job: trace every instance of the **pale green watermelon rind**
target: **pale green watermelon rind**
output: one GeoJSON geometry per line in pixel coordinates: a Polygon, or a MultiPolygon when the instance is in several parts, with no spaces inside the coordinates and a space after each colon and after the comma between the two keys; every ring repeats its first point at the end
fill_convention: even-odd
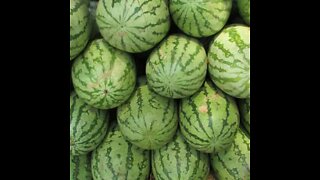
{"type": "Polygon", "coordinates": [[[89,152],[89,154],[77,156],[71,156],[70,154],[70,180],[92,180],[91,167],[91,155],[89,152]]]}
{"type": "Polygon", "coordinates": [[[197,39],[186,36],[182,34],[173,34],[169,36],[152,52],[147,61],[146,70],[147,81],[152,90],[153,90],[160,95],[170,98],[178,99],[190,96],[200,89],[203,83],[204,82],[207,70],[207,56],[204,48],[197,39]]]}
{"type": "Polygon", "coordinates": [[[131,55],[127,53],[114,48],[102,39],[97,39],[90,43],[84,53],[75,60],[72,69],[72,80],[76,93],[88,104],[99,109],[111,109],[116,107],[125,102],[130,96],[134,90],[136,83],[136,66],[134,60],[131,55]]]}
{"type": "Polygon", "coordinates": [[[237,4],[239,13],[245,22],[249,25],[250,25],[250,0],[237,0],[237,4]]]}
{"type": "Polygon", "coordinates": [[[229,147],[233,141],[240,123],[238,107],[234,98],[224,93],[213,84],[210,80],[206,80],[203,86],[198,92],[191,96],[180,101],[179,113],[180,121],[180,129],[187,142],[193,147],[199,151],[207,153],[219,152],[229,147]]]}

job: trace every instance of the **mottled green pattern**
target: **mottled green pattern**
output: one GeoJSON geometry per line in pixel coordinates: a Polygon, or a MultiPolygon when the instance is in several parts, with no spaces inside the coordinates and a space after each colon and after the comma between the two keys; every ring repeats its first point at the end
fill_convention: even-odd
{"type": "Polygon", "coordinates": [[[149,151],[141,149],[137,147],[126,141],[119,130],[118,125],[114,124],[113,123],[108,134],[101,145],[93,152],[92,157],[92,174],[95,180],[146,180],[149,175],[150,169],[150,155],[149,151]]]}
{"type": "Polygon", "coordinates": [[[173,20],[178,27],[185,33],[192,36],[197,37],[205,37],[210,36],[216,33],[221,30],[226,23],[230,15],[232,4],[232,0],[171,0],[169,5],[170,7],[170,12],[173,20]]]}
{"type": "Polygon", "coordinates": [[[240,99],[239,102],[239,106],[241,118],[241,121],[243,125],[250,135],[250,99],[240,99]]]}
{"type": "Polygon", "coordinates": [[[250,25],[250,0],[237,0],[237,2],[239,13],[245,22],[249,25],[250,25]]]}
{"type": "Polygon", "coordinates": [[[130,55],[114,48],[102,39],[98,39],[93,41],[79,58],[77,58],[72,68],[72,80],[76,93],[88,104],[100,109],[110,109],[118,106],[128,99],[134,90],[136,82],[136,69],[134,61],[130,55]]]}
{"type": "Polygon", "coordinates": [[[70,155],[70,180],[92,180],[91,167],[91,161],[90,154],[85,154],[87,155],[73,156],[70,155]]]}
{"type": "Polygon", "coordinates": [[[239,114],[236,102],[233,98],[225,94],[213,85],[210,81],[206,81],[200,91],[188,98],[182,99],[180,106],[180,129],[187,142],[196,149],[207,153],[211,153],[220,151],[226,149],[232,142],[234,140],[235,134],[239,126],[239,114]]]}
{"type": "Polygon", "coordinates": [[[134,53],[146,51],[150,49],[163,39],[169,30],[170,26],[170,20],[169,11],[166,2],[162,0],[100,0],[97,9],[97,14],[96,19],[101,33],[105,40],[106,40],[113,46],[119,49],[129,52],[134,53]]]}
{"type": "Polygon", "coordinates": [[[211,155],[211,164],[215,173],[215,174],[219,180],[250,180],[250,140],[240,128],[239,128],[236,135],[235,139],[231,146],[231,147],[226,150],[215,155],[211,155]]]}
{"type": "Polygon", "coordinates": [[[95,149],[101,142],[106,134],[109,118],[109,114],[107,111],[94,108],[88,105],[73,92],[70,96],[70,155],[81,155],[86,154],[91,151],[95,149]]]}
{"type": "Polygon", "coordinates": [[[89,20],[90,14],[89,15],[88,3],[82,0],[70,0],[70,60],[74,59],[85,47],[89,39],[90,34],[92,25],[89,20]]]}
{"type": "Polygon", "coordinates": [[[150,86],[154,91],[163,96],[171,98],[182,98],[187,97],[195,93],[201,86],[204,82],[207,70],[207,56],[204,48],[196,39],[192,38],[182,35],[170,35],[167,39],[163,41],[159,47],[152,52],[147,62],[146,69],[147,80],[150,86]]]}
{"type": "Polygon", "coordinates": [[[183,138],[179,131],[178,131],[172,141],[163,147],[157,150],[153,150],[152,155],[152,171],[154,176],[156,180],[206,180],[209,173],[209,159],[208,154],[203,153],[196,150],[189,145],[183,138]]]}
{"type": "Polygon", "coordinates": [[[239,98],[250,98],[250,27],[245,26],[241,25],[233,25],[226,28],[218,35],[213,40],[210,45],[208,54],[209,64],[208,68],[210,76],[214,83],[222,90],[226,93],[234,97],[239,98]]]}
{"type": "Polygon", "coordinates": [[[149,89],[147,85],[139,86],[129,100],[125,103],[118,107],[117,112],[117,118],[121,131],[127,140],[128,140],[137,146],[146,149],[156,149],[161,147],[170,141],[174,135],[176,131],[178,124],[178,120],[177,105],[173,99],[166,98],[157,94],[149,89]]]}

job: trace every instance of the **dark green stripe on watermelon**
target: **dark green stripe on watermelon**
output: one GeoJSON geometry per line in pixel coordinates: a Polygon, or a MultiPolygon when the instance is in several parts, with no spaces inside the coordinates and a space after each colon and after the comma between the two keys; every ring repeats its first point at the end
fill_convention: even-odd
{"type": "Polygon", "coordinates": [[[250,99],[239,99],[238,101],[239,107],[241,118],[241,122],[245,128],[248,133],[250,134],[250,99]]]}
{"type": "Polygon", "coordinates": [[[70,180],[92,180],[91,167],[91,157],[90,152],[89,154],[77,156],[71,156],[70,154],[70,180]]]}

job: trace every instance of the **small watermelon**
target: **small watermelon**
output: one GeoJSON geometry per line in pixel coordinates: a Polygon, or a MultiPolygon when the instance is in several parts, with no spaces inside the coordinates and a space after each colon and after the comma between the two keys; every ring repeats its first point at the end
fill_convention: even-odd
{"type": "Polygon", "coordinates": [[[107,41],[113,46],[124,51],[134,53],[143,52],[152,48],[164,38],[168,32],[170,27],[170,19],[168,7],[166,2],[162,0],[112,0],[100,0],[97,9],[96,19],[100,32],[106,41],[107,41]]]}
{"type": "Polygon", "coordinates": [[[73,92],[72,92],[70,96],[70,155],[81,155],[86,154],[93,150],[100,144],[104,137],[107,131],[109,113],[107,111],[94,108],[88,105],[73,92]]]}
{"type": "Polygon", "coordinates": [[[152,52],[147,62],[146,68],[146,72],[147,80],[150,86],[154,91],[163,96],[170,98],[182,98],[187,97],[195,93],[202,85],[205,79],[206,74],[207,70],[207,56],[204,48],[196,39],[192,38],[182,35],[170,35],[167,39],[163,41],[159,47],[152,52]]]}
{"type": "Polygon", "coordinates": [[[150,155],[149,151],[141,149],[137,147],[126,141],[121,133],[117,124],[113,123],[110,128],[108,134],[101,145],[92,153],[92,160],[91,164],[92,168],[92,174],[95,180],[134,180],[146,180],[149,175],[150,169],[150,155]]]}
{"type": "Polygon", "coordinates": [[[90,153],[89,154],[77,156],[71,156],[70,154],[70,180],[92,180],[91,167],[91,163],[90,165],[91,160],[90,153]]]}
{"type": "Polygon", "coordinates": [[[103,109],[110,109],[118,106],[128,99],[134,90],[136,82],[136,69],[134,61],[129,54],[114,48],[102,39],[97,39],[92,42],[85,51],[84,54],[78,57],[72,67],[72,80],[76,93],[88,104],[96,108],[103,109]]]}
{"type": "Polygon", "coordinates": [[[239,107],[241,118],[241,122],[249,134],[250,134],[250,99],[239,99],[239,107]]]}
{"type": "Polygon", "coordinates": [[[197,150],[208,153],[219,152],[229,147],[233,141],[237,130],[239,126],[239,114],[236,102],[233,98],[224,93],[216,87],[212,82],[207,80],[202,88],[197,93],[190,97],[182,99],[180,105],[180,128],[183,135],[188,143],[197,150]]]}
{"type": "Polygon", "coordinates": [[[232,0],[208,0],[204,1],[194,0],[170,0],[169,6],[171,15],[173,20],[178,27],[185,33],[191,36],[198,37],[207,37],[215,34],[223,28],[227,21],[230,15],[231,11],[232,4],[232,0]]]}
{"type": "Polygon", "coordinates": [[[250,98],[250,27],[242,25],[231,25],[227,27],[213,39],[208,52],[209,66],[208,65],[209,74],[213,82],[222,90],[226,93],[234,97],[239,98],[250,98]]]}
{"type": "Polygon", "coordinates": [[[245,22],[249,25],[250,25],[250,0],[237,0],[238,9],[239,13],[245,22]]]}
{"type": "Polygon", "coordinates": [[[159,95],[149,89],[147,83],[138,87],[128,101],[121,105],[117,109],[117,119],[122,133],[128,141],[141,148],[146,149],[157,149],[161,147],[167,143],[172,139],[175,134],[178,124],[178,120],[177,105],[174,100],[159,95]]]}

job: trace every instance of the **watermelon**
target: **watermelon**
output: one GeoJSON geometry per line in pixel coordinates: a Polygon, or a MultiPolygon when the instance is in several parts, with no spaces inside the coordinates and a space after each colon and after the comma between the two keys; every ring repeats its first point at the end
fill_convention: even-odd
{"type": "Polygon", "coordinates": [[[110,109],[118,106],[128,99],[134,90],[136,82],[136,69],[134,61],[129,54],[114,48],[102,39],[97,39],[92,42],[85,51],[84,54],[79,56],[74,63],[72,69],[72,80],[76,93],[88,104],[96,108],[103,109],[110,109]]]}
{"type": "Polygon", "coordinates": [[[167,144],[163,147],[152,152],[152,171],[154,176],[156,180],[196,180],[194,179],[202,180],[206,180],[208,176],[209,172],[209,159],[208,154],[203,153],[196,150],[189,145],[183,138],[179,130],[171,142],[167,144]]]}
{"type": "Polygon", "coordinates": [[[250,178],[250,139],[245,134],[242,130],[243,129],[239,128],[236,135],[235,139],[230,148],[227,149],[217,154],[211,154],[211,164],[215,173],[218,179],[242,180],[249,180],[250,178]]]}
{"type": "Polygon", "coordinates": [[[70,60],[74,59],[77,55],[78,56],[85,47],[88,42],[90,35],[91,31],[91,27],[89,9],[88,4],[86,1],[82,0],[70,0],[70,60]]]}
{"type": "Polygon", "coordinates": [[[146,68],[146,72],[147,80],[151,88],[157,93],[163,96],[170,98],[182,98],[187,97],[195,93],[202,85],[205,79],[206,74],[207,70],[207,56],[204,48],[196,39],[192,38],[182,35],[170,35],[167,39],[163,41],[159,47],[152,52],[147,62],[146,68]]]}
{"type": "Polygon", "coordinates": [[[240,117],[241,121],[241,122],[249,134],[250,134],[250,99],[239,99],[239,107],[241,118],[240,117]]]}
{"type": "Polygon", "coordinates": [[[90,154],[85,154],[87,155],[73,156],[70,155],[70,180],[92,180],[91,167],[90,161],[91,162],[90,154]]]}
{"type": "Polygon", "coordinates": [[[100,0],[98,4],[96,18],[97,23],[101,34],[107,42],[108,41],[112,46],[124,51],[134,53],[143,52],[152,48],[164,38],[168,32],[170,27],[170,21],[169,10],[165,1],[161,0],[113,0],[115,1],[107,0],[100,0]]]}
{"type": "Polygon", "coordinates": [[[93,178],[96,180],[112,180],[110,179],[119,180],[135,179],[138,180],[146,180],[149,175],[150,167],[150,152],[147,150],[143,150],[133,145],[125,140],[123,136],[119,130],[119,126],[115,123],[113,123],[108,133],[103,142],[97,149],[93,151],[92,156],[91,166],[93,178]]]}
{"type": "Polygon", "coordinates": [[[239,114],[236,102],[233,98],[224,93],[214,85],[211,81],[207,80],[202,88],[195,94],[187,98],[182,99],[180,105],[180,129],[187,142],[196,149],[203,152],[210,153],[221,151],[229,147],[234,139],[237,130],[239,126],[239,114]]]}
{"type": "Polygon", "coordinates": [[[219,34],[213,40],[210,45],[208,54],[209,64],[208,68],[210,77],[215,84],[222,90],[226,93],[234,97],[243,99],[244,98],[250,98],[250,27],[242,25],[234,25],[227,27],[219,34]]]}
{"type": "Polygon", "coordinates": [[[237,0],[237,4],[239,13],[245,22],[249,25],[250,25],[250,0],[237,0]]]}
{"type": "Polygon", "coordinates": [[[207,37],[215,34],[223,28],[229,18],[232,6],[232,0],[208,0],[204,1],[194,0],[171,0],[169,4],[170,12],[173,20],[176,25],[185,33],[191,36],[198,37],[207,37]]]}
{"type": "Polygon", "coordinates": [[[178,124],[178,118],[177,105],[174,99],[170,99],[159,95],[154,92],[148,88],[148,84],[145,84],[138,87],[128,101],[121,105],[117,109],[117,120],[119,124],[120,129],[125,138],[133,144],[141,148],[146,149],[157,149],[161,147],[167,143],[172,139],[175,134],[178,124]]]}
{"type": "Polygon", "coordinates": [[[100,144],[104,137],[106,133],[108,124],[109,115],[107,111],[94,108],[88,105],[73,92],[72,92],[70,96],[70,155],[81,155],[86,154],[93,150],[100,144]]]}

